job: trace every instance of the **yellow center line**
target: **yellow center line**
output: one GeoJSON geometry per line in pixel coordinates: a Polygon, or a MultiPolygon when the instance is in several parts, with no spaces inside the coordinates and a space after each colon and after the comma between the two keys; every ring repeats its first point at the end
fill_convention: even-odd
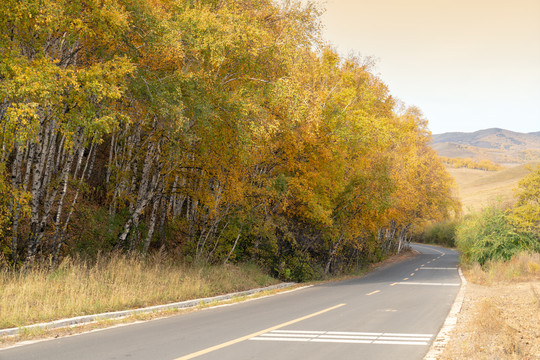
{"type": "Polygon", "coordinates": [[[346,305],[347,304],[340,304],[335,306],[325,309],[315,313],[280,324],[251,334],[211,347],[190,354],[174,359],[175,360],[183,360],[192,359],[209,353],[244,341],[271,331],[279,329],[293,324],[322,314],[346,305]]]}
{"type": "Polygon", "coordinates": [[[391,284],[389,285],[391,286],[393,286],[399,283],[395,282],[391,284]]]}
{"type": "Polygon", "coordinates": [[[409,279],[408,277],[407,277],[402,280],[405,281],[409,279]]]}
{"type": "Polygon", "coordinates": [[[370,293],[366,294],[366,296],[369,296],[377,293],[381,291],[379,290],[375,290],[377,291],[374,291],[370,293]]]}
{"type": "Polygon", "coordinates": [[[414,276],[415,273],[414,272],[410,274],[410,276],[414,276]]]}

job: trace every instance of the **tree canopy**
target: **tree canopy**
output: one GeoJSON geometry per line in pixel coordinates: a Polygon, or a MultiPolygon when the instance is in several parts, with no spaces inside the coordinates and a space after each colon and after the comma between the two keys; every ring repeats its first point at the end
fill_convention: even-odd
{"type": "Polygon", "coordinates": [[[360,260],[369,261],[401,249],[416,225],[449,217],[459,208],[452,194],[453,183],[430,145],[431,135],[420,109],[407,107],[390,95],[387,86],[372,71],[372,61],[357,56],[341,57],[320,35],[320,9],[311,4],[265,0],[81,0],[7,0],[0,2],[0,147],[1,251],[9,264],[29,263],[39,256],[58,257],[71,252],[93,253],[115,249],[141,252],[162,248],[181,255],[187,261],[257,261],[281,278],[298,279],[313,277],[318,272],[345,271],[360,260]]]}

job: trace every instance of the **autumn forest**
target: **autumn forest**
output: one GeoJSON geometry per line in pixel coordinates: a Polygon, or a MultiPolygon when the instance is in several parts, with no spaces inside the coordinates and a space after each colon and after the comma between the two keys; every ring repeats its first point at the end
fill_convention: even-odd
{"type": "Polygon", "coordinates": [[[431,146],[431,135],[421,111],[400,102],[375,73],[373,60],[355,55],[343,57],[321,38],[320,9],[294,1],[250,0],[28,0],[2,0],[0,8],[0,265],[20,268],[44,258],[56,263],[65,256],[76,254],[90,258],[97,254],[118,251],[126,254],[169,253],[182,262],[216,264],[254,262],[274,276],[288,280],[306,280],[325,273],[341,273],[361,264],[377,261],[406,247],[415,228],[454,216],[460,207],[453,194],[453,181],[431,146]]]}

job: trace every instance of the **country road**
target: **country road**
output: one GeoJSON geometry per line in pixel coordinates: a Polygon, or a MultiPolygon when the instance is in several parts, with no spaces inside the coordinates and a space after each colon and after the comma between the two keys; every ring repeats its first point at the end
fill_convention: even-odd
{"type": "Polygon", "coordinates": [[[0,359],[12,360],[131,359],[220,359],[422,359],[442,325],[459,290],[460,280],[457,269],[458,255],[455,251],[426,245],[412,245],[421,254],[398,263],[383,267],[362,278],[319,285],[229,306],[223,306],[162,319],[25,345],[0,351],[0,359]]]}

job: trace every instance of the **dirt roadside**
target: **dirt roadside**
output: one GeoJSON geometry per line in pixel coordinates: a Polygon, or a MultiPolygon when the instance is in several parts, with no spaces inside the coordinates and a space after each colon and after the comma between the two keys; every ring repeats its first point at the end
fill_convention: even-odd
{"type": "Polygon", "coordinates": [[[531,281],[502,283],[497,283],[489,285],[480,285],[469,282],[466,289],[464,302],[455,327],[451,334],[451,338],[440,358],[445,360],[464,359],[503,359],[536,360],[540,359],[540,279],[531,281]]]}

